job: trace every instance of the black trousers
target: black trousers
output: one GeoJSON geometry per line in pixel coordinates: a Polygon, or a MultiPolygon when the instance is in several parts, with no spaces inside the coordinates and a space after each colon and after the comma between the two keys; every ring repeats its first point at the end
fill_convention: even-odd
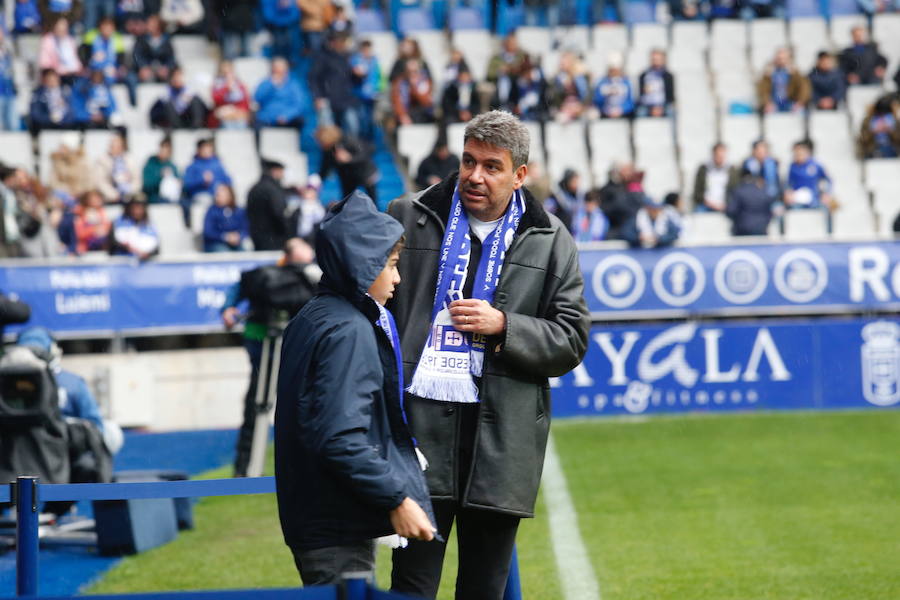
{"type": "Polygon", "coordinates": [[[344,575],[351,574],[373,581],[375,560],[375,540],[365,540],[352,544],[308,550],[302,550],[291,548],[303,586],[326,585],[337,584],[341,582],[344,575]]]}
{"type": "Polygon", "coordinates": [[[236,477],[246,477],[248,469],[257,414],[256,397],[260,374],[260,366],[263,342],[255,340],[245,339],[244,344],[251,363],[251,377],[244,401],[243,421],[239,431],[236,446],[236,453],[234,465],[234,473],[236,477]]]}
{"type": "MultiPolygon", "coordinates": [[[[434,501],[433,505],[439,532],[444,539],[448,539],[455,519],[459,554],[459,564],[456,582],[456,600],[502,600],[510,567],[511,557],[520,518],[489,511],[461,507],[454,501],[434,501]]],[[[424,542],[410,540],[408,548],[395,550],[393,554],[392,591],[403,593],[433,600],[437,594],[441,576],[446,544],[434,541],[424,542]]]]}

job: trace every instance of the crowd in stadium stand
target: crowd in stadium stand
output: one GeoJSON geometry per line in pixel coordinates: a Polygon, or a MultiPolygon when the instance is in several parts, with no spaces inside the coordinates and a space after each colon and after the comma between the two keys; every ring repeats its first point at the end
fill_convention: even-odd
{"type": "MultiPolygon", "coordinates": [[[[604,72],[591,72],[583,54],[560,45],[555,73],[547,75],[542,57],[523,49],[514,33],[505,36],[487,65],[485,82],[477,80],[461,49],[453,47],[438,79],[414,36],[401,39],[394,64],[380,64],[365,34],[357,34],[344,6],[328,0],[219,0],[210,3],[199,0],[18,0],[10,28],[0,28],[0,126],[6,130],[115,130],[106,155],[90,161],[78,137],[67,135],[50,159],[50,171],[39,180],[4,157],[0,191],[3,201],[3,252],[9,256],[45,256],[101,250],[147,258],[160,251],[159,237],[143,203],[179,203],[189,229],[194,206],[207,207],[200,237],[204,251],[231,251],[271,246],[252,232],[266,226],[274,239],[315,228],[319,183],[283,189],[269,163],[256,187],[280,189],[267,214],[237,195],[232,177],[218,156],[212,138],[198,140],[194,159],[182,173],[172,160],[172,140],[163,138],[156,154],[140,165],[131,158],[113,85],[125,85],[129,104],[135,105],[139,86],[165,83],[165,91],[149,108],[149,123],[162,130],[303,128],[309,103],[319,125],[315,136],[323,153],[320,178],[336,172],[343,194],[362,186],[375,200],[378,175],[373,146],[379,102],[384,102],[383,123],[391,133],[406,125],[464,123],[486,109],[503,108],[527,121],[567,123],[608,119],[673,118],[692,107],[680,105],[665,48],[648,48],[647,68],[631,79],[620,51],[605,56],[604,72]],[[222,58],[207,95],[195,88],[176,58],[172,35],[213,32],[219,40],[222,58]],[[13,35],[41,32],[28,114],[17,114],[13,35]],[[248,56],[257,12],[271,36],[270,74],[251,89],[238,75],[231,60],[248,56]],[[105,214],[109,205],[125,205],[112,222],[105,214]],[[308,74],[300,79],[294,66],[308,58],[308,74]],[[135,36],[133,45],[126,52],[125,35],[135,36]]],[[[708,161],[698,167],[691,194],[652,197],[643,188],[643,172],[622,160],[611,170],[608,181],[590,190],[582,174],[569,169],[558,183],[546,181],[536,164],[531,185],[546,192],[547,208],[565,220],[579,241],[623,239],[636,246],[665,246],[678,239],[682,213],[715,211],[730,217],[735,235],[765,235],[772,218],[799,207],[832,212],[840,206],[831,189],[827,163],[816,161],[812,142],[798,138],[790,165],[779,165],[762,140],[748,148],[729,148],[717,142],[708,161]]],[[[852,29],[852,44],[836,54],[821,51],[811,72],[800,72],[788,47],[777,49],[755,83],[760,114],[841,109],[851,86],[879,84],[890,78],[887,61],[862,25],[852,29]]],[[[858,131],[858,158],[896,158],[900,152],[900,98],[887,92],[872,104],[858,131]]],[[[668,12],[677,19],[779,16],[784,8],[777,2],[669,1],[668,12]]],[[[459,165],[442,134],[432,153],[410,175],[420,190],[450,173],[459,165]]],[[[557,23],[556,3],[525,1],[525,21],[557,23]]],[[[592,9],[606,15],[607,4],[597,1],[592,9]]],[[[900,89],[900,68],[891,78],[900,89]]],[[[872,10],[891,10],[880,2],[872,10]]]]}

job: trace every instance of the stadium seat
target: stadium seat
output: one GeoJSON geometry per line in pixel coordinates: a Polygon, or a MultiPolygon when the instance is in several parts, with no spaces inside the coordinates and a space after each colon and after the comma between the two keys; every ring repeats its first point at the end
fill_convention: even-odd
{"type": "Polygon", "coordinates": [[[731,222],[725,214],[711,212],[687,214],[683,218],[683,226],[681,240],[687,242],[695,244],[722,243],[731,240],[731,222]]]}
{"type": "Polygon", "coordinates": [[[262,128],[260,131],[259,152],[261,157],[266,158],[273,153],[300,153],[300,146],[299,133],[297,130],[288,128],[262,128]]]}
{"type": "Polygon", "coordinates": [[[488,30],[474,30],[466,30],[454,31],[452,35],[452,46],[462,52],[464,56],[475,81],[480,82],[486,80],[488,63],[494,51],[492,37],[488,30]]]}
{"type": "Polygon", "coordinates": [[[149,127],[149,117],[151,109],[157,100],[165,96],[167,92],[167,85],[162,83],[145,83],[137,86],[136,97],[136,111],[149,127]]]}
{"type": "Polygon", "coordinates": [[[661,24],[652,23],[639,23],[634,25],[631,29],[631,47],[637,49],[642,49],[648,52],[650,49],[657,48],[665,49],[669,46],[668,37],[668,32],[665,26],[661,24]]]}
{"type": "Polygon", "coordinates": [[[726,144],[733,159],[738,156],[743,156],[747,154],[753,142],[761,138],[761,128],[759,118],[755,115],[741,115],[737,116],[723,116],[720,121],[720,139],[726,144]]]}
{"type": "MultiPolygon", "coordinates": [[[[649,54],[649,50],[638,47],[631,47],[626,54],[625,70],[626,74],[633,79],[636,86],[640,74],[648,68],[650,63],[649,54]]],[[[635,93],[637,89],[635,86],[635,93]]]]}
{"type": "Polygon", "coordinates": [[[671,71],[676,74],[676,80],[681,77],[687,72],[694,72],[705,73],[706,69],[706,61],[703,49],[687,46],[679,46],[671,49],[668,53],[668,66],[671,71]]]}
{"type": "Polygon", "coordinates": [[[616,24],[605,24],[594,26],[591,31],[592,45],[593,52],[602,54],[605,58],[608,53],[614,51],[619,51],[624,52],[628,47],[628,31],[624,25],[616,24]]]}
{"type": "Polygon", "coordinates": [[[269,76],[270,70],[270,62],[268,59],[256,57],[238,57],[233,62],[235,73],[238,79],[245,84],[251,97],[260,83],[269,76]]]}
{"type": "Polygon", "coordinates": [[[752,75],[749,70],[749,65],[746,54],[743,48],[736,46],[732,47],[722,47],[714,50],[710,48],[709,55],[709,64],[710,70],[718,76],[724,73],[726,77],[736,78],[739,77],[745,80],[752,85],[753,84],[752,75]]]}
{"type": "Polygon", "coordinates": [[[251,129],[237,130],[220,129],[215,132],[215,139],[216,151],[226,171],[232,178],[236,196],[239,203],[244,204],[246,197],[246,193],[259,178],[261,173],[261,166],[254,139],[254,133],[251,129]]]}
{"type": "Polygon", "coordinates": [[[562,50],[568,50],[583,54],[587,53],[591,48],[590,30],[587,26],[581,25],[572,25],[557,28],[555,35],[558,42],[558,48],[562,50]]]}
{"type": "Polygon", "coordinates": [[[388,74],[397,56],[397,39],[393,32],[388,31],[384,32],[373,32],[359,37],[362,39],[367,39],[372,42],[373,53],[378,60],[382,73],[386,75],[388,74]]]}
{"type": "Polygon", "coordinates": [[[165,135],[164,130],[152,129],[130,129],[128,132],[129,152],[136,167],[142,170],[147,160],[158,152],[159,145],[165,135]]]}
{"type": "Polygon", "coordinates": [[[160,240],[160,255],[165,256],[192,254],[197,251],[194,234],[184,226],[183,212],[179,204],[154,204],[149,207],[149,214],[151,222],[157,230],[160,240]]]}
{"type": "Polygon", "coordinates": [[[877,194],[883,191],[891,191],[900,194],[900,163],[900,159],[872,159],[864,161],[864,176],[866,188],[871,191],[877,194]]]}
{"type": "Polygon", "coordinates": [[[750,21],[750,61],[752,67],[757,74],[772,60],[776,49],[787,45],[787,37],[785,25],[785,21],[781,19],[755,19],[750,21]]]}
{"type": "Polygon", "coordinates": [[[605,181],[609,170],[613,163],[632,160],[632,151],[630,137],[630,125],[627,120],[605,119],[590,122],[588,126],[588,138],[591,156],[592,171],[595,181],[605,181]]]}
{"type": "Polygon", "coordinates": [[[173,146],[173,155],[172,159],[175,164],[182,173],[192,161],[196,153],[196,149],[197,143],[200,139],[212,137],[211,131],[203,129],[201,130],[174,130],[171,135],[173,146]]]}
{"type": "MultiPolygon", "coordinates": [[[[790,164],[793,144],[798,141],[806,138],[806,127],[803,115],[794,113],[774,113],[763,116],[763,135],[769,143],[771,154],[783,165],[790,164]]],[[[745,149],[749,152],[749,146],[745,149]]]]}
{"type": "Polygon", "coordinates": [[[644,192],[656,200],[662,200],[669,192],[676,192],[681,189],[679,169],[672,149],[650,147],[642,149],[636,149],[635,162],[637,168],[644,171],[643,188],[644,192]]]}
{"type": "Polygon", "coordinates": [[[589,182],[591,178],[591,169],[587,144],[586,128],[584,122],[575,122],[563,124],[551,121],[545,124],[545,144],[547,156],[547,171],[552,181],[557,181],[562,178],[563,172],[567,169],[573,169],[581,175],[583,181],[589,182]]]}
{"type": "MultiPolygon", "coordinates": [[[[444,70],[449,58],[449,52],[445,35],[443,31],[433,30],[418,30],[409,32],[409,36],[417,40],[421,49],[424,61],[428,64],[435,87],[436,92],[443,83],[443,78],[444,70]]],[[[388,72],[392,65],[387,65],[383,70],[388,72]]]]}
{"type": "Polygon", "coordinates": [[[674,133],[672,120],[661,118],[647,118],[636,118],[633,123],[633,137],[635,148],[649,147],[674,148],[674,133]]]}
{"type": "Polygon", "coordinates": [[[717,19],[712,22],[711,27],[710,49],[712,53],[725,49],[743,50],[747,45],[747,27],[744,21],[740,20],[735,20],[717,19]]]}
{"type": "Polygon", "coordinates": [[[655,3],[649,2],[642,0],[630,0],[624,3],[624,15],[623,22],[631,25],[645,23],[656,23],[656,8],[655,3]]]}
{"type": "Polygon", "coordinates": [[[854,133],[858,132],[869,108],[884,92],[883,86],[878,85],[857,85],[851,86],[847,89],[846,101],[847,109],[851,119],[851,129],[854,133]]]}
{"type": "Polygon", "coordinates": [[[83,141],[86,156],[92,161],[107,154],[109,147],[110,140],[113,136],[113,132],[106,130],[87,130],[84,135],[83,141]]]}
{"type": "Polygon", "coordinates": [[[672,50],[679,49],[689,49],[706,50],[709,45],[709,41],[708,26],[706,22],[698,21],[675,21],[671,27],[671,46],[672,50]]]}
{"type": "Polygon", "coordinates": [[[446,132],[449,152],[456,156],[461,156],[464,145],[464,132],[466,124],[464,123],[455,123],[447,125],[446,132]]]}
{"type": "Polygon", "coordinates": [[[889,77],[895,73],[900,69],[900,36],[900,14],[880,14],[874,16],[873,23],[873,32],[872,37],[879,45],[879,50],[888,60],[887,72],[889,77]]]}
{"type": "Polygon", "coordinates": [[[830,21],[830,37],[835,50],[839,51],[849,46],[852,42],[851,31],[854,27],[859,26],[867,27],[864,15],[854,14],[842,14],[837,16],[833,16],[830,21]]]}
{"type": "Polygon", "coordinates": [[[852,208],[843,207],[834,213],[832,220],[832,236],[837,239],[846,240],[863,240],[872,238],[876,234],[875,216],[868,206],[852,208]]]}
{"type": "Polygon", "coordinates": [[[147,129],[149,125],[148,115],[140,113],[135,106],[132,105],[129,98],[127,86],[123,84],[117,84],[112,87],[113,98],[115,100],[117,112],[121,120],[121,125],[128,129],[147,129]]]}
{"type": "Polygon", "coordinates": [[[271,48],[272,42],[271,34],[266,29],[263,29],[251,34],[248,46],[248,53],[252,56],[262,56],[266,54],[267,49],[271,48]]]}
{"type": "Polygon", "coordinates": [[[61,140],[63,136],[74,133],[81,137],[80,132],[68,131],[43,130],[39,133],[38,138],[39,176],[45,182],[49,181],[51,170],[50,155],[58,149],[61,140]]]}
{"type": "Polygon", "coordinates": [[[376,9],[366,8],[357,8],[355,18],[355,28],[358,33],[363,34],[386,31],[386,27],[384,17],[381,12],[376,9]]]}
{"type": "Polygon", "coordinates": [[[274,152],[267,157],[282,162],[285,166],[285,173],[283,181],[284,185],[289,186],[302,186],[308,181],[308,160],[306,154],[298,152],[290,153],[284,153],[274,152]]]}
{"type": "Polygon", "coordinates": [[[748,68],[736,68],[732,70],[724,70],[716,72],[714,78],[714,87],[719,103],[722,114],[727,115],[731,113],[733,104],[739,106],[742,117],[745,110],[754,108],[757,104],[756,89],[751,73],[748,68]]]}
{"type": "Polygon", "coordinates": [[[411,177],[415,176],[420,162],[431,152],[438,136],[438,129],[436,125],[430,124],[411,124],[397,127],[398,152],[408,159],[407,172],[411,177]]]}
{"type": "Polygon", "coordinates": [[[210,43],[204,35],[194,34],[177,34],[170,37],[176,59],[182,65],[184,61],[199,58],[207,58],[218,59],[217,53],[218,46],[210,43]]]}
{"type": "Polygon", "coordinates": [[[878,218],[878,234],[885,237],[894,237],[893,226],[894,221],[900,214],[900,191],[895,190],[893,191],[883,191],[879,192],[874,195],[874,208],[878,218]]]}
{"type": "Polygon", "coordinates": [[[431,15],[428,11],[422,8],[415,8],[412,7],[399,10],[397,14],[397,25],[398,31],[401,36],[405,36],[413,32],[427,30],[435,30],[435,25],[431,15]]]}
{"type": "Polygon", "coordinates": [[[2,148],[2,162],[9,165],[21,167],[25,169],[30,173],[34,173],[35,166],[33,146],[31,137],[28,132],[20,131],[0,131],[0,148],[2,148]]]}
{"type": "Polygon", "coordinates": [[[483,13],[480,9],[470,7],[461,6],[450,9],[448,24],[451,31],[466,30],[486,30],[483,13]]]}
{"type": "MultiPolygon", "coordinates": [[[[189,88],[195,92],[203,101],[208,106],[212,106],[212,87],[217,68],[217,62],[214,60],[205,56],[200,56],[184,60],[180,64],[185,76],[185,81],[189,88]]],[[[252,94],[252,88],[248,88],[251,94],[252,94]]]]}
{"type": "Polygon", "coordinates": [[[825,240],[828,235],[828,217],[825,211],[814,209],[798,209],[787,211],[784,216],[784,238],[788,241],[806,241],[825,240]]]}
{"type": "Polygon", "coordinates": [[[520,47],[524,49],[531,55],[541,55],[551,51],[553,48],[553,43],[550,28],[525,26],[527,27],[521,27],[516,30],[516,37],[520,47]]]}
{"type": "Polygon", "coordinates": [[[20,34],[15,37],[16,55],[30,61],[32,65],[36,66],[40,50],[41,36],[37,34],[20,34]]]}

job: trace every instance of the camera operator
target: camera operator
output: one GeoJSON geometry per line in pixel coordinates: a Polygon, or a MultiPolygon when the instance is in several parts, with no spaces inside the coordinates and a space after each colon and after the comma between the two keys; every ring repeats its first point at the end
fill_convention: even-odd
{"type": "MultiPolygon", "coordinates": [[[[244,404],[244,417],[237,441],[234,475],[238,477],[246,476],[250,458],[254,427],[258,411],[256,398],[260,375],[263,346],[266,339],[280,336],[289,319],[315,294],[321,271],[315,263],[314,251],[310,245],[298,238],[291,238],[284,244],[284,254],[275,265],[266,265],[243,273],[240,281],[229,289],[221,314],[225,327],[230,330],[240,321],[244,321],[244,346],[251,362],[251,377],[244,404]],[[249,301],[249,308],[243,316],[238,306],[244,300],[249,301]]],[[[270,367],[263,376],[268,378],[270,367]]]]}
{"type": "Polygon", "coordinates": [[[24,323],[30,319],[31,313],[30,307],[25,303],[21,301],[14,295],[7,295],[0,293],[0,341],[2,341],[3,332],[6,325],[24,323]]]}

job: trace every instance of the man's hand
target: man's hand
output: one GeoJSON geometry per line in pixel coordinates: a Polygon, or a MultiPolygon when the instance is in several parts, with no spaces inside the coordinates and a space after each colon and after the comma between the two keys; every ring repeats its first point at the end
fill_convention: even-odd
{"type": "Polygon", "coordinates": [[[236,324],[238,320],[239,310],[235,307],[231,307],[226,309],[222,312],[221,316],[223,323],[228,330],[232,329],[236,324]]]}
{"type": "Polygon", "coordinates": [[[407,538],[425,541],[431,541],[434,537],[435,529],[424,511],[415,501],[408,497],[406,497],[399,506],[390,511],[390,520],[395,532],[399,535],[407,538]]]}
{"type": "Polygon", "coordinates": [[[504,331],[506,323],[506,317],[504,313],[494,308],[486,300],[470,299],[455,300],[450,305],[450,313],[454,327],[459,331],[475,333],[485,335],[499,335],[504,331]]]}

